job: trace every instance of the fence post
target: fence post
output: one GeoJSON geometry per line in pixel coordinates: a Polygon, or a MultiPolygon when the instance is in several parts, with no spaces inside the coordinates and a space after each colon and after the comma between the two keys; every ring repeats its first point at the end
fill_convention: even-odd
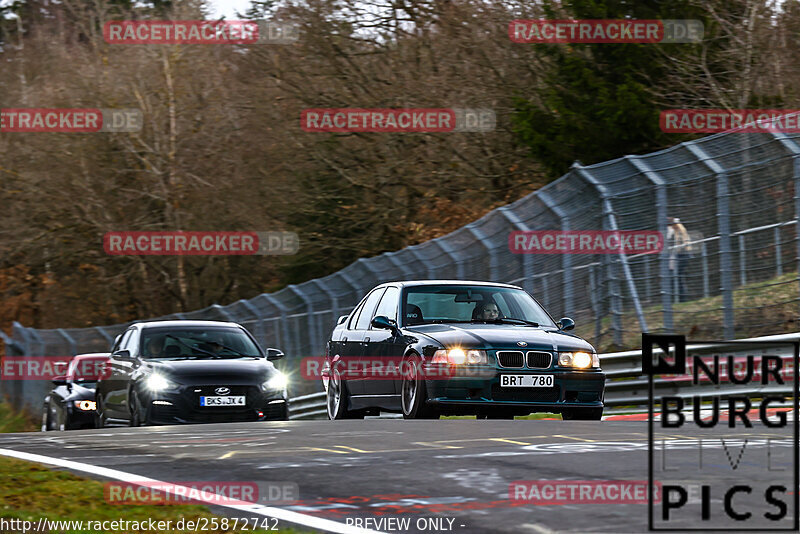
{"type": "Polygon", "coordinates": [[[75,341],[73,337],[67,333],[65,329],[60,328],[56,330],[68,343],[70,347],[70,351],[72,356],[77,355],[77,346],[75,341]]]}
{"type": "MultiPolygon", "coordinates": [[[[26,333],[36,340],[39,346],[39,350],[37,355],[43,356],[47,354],[47,346],[42,337],[39,333],[37,329],[33,328],[25,328],[26,333]]],[[[32,353],[28,355],[33,355],[32,353]]]]}
{"type": "Polygon", "coordinates": [[[701,259],[702,263],[703,283],[703,291],[704,297],[708,297],[710,292],[709,289],[709,280],[708,263],[706,242],[704,240],[701,244],[701,259]]]}
{"type": "Polygon", "coordinates": [[[602,319],[600,311],[600,306],[597,294],[598,289],[597,284],[596,264],[592,263],[590,266],[590,272],[589,276],[590,280],[590,291],[591,303],[595,320],[595,344],[599,346],[602,327],[602,319]]]}
{"type": "Polygon", "coordinates": [[[443,238],[435,238],[433,241],[438,247],[452,259],[456,267],[457,278],[460,280],[465,280],[463,261],[459,258],[456,250],[443,238]]]}
{"type": "Polygon", "coordinates": [[[745,250],[746,252],[745,243],[745,234],[739,234],[738,237],[739,259],[740,277],[740,286],[745,286],[747,278],[746,277],[746,263],[745,250]]]}
{"type": "Polygon", "coordinates": [[[273,296],[270,294],[265,293],[255,298],[262,298],[266,300],[274,307],[279,310],[281,318],[280,322],[281,326],[280,330],[275,330],[280,333],[280,349],[287,354],[291,354],[291,350],[286,346],[290,344],[288,332],[287,315],[286,307],[273,296]]]}
{"type": "MultiPolygon", "coordinates": [[[[572,258],[571,254],[562,254],[563,300],[563,315],[571,315],[574,310],[573,292],[574,290],[572,266],[572,258]]],[[[568,231],[571,230],[569,218],[567,214],[553,199],[546,191],[540,190],[538,196],[548,209],[560,219],[562,230],[568,231]]]]}
{"type": "Polygon", "coordinates": [[[427,279],[431,280],[436,279],[435,272],[432,265],[423,257],[418,253],[418,245],[417,245],[407,247],[407,251],[412,254],[417,261],[417,265],[423,265],[425,268],[427,279]]]}
{"type": "Polygon", "coordinates": [[[686,148],[711,170],[716,176],[717,215],[718,221],[718,229],[720,240],[720,266],[723,303],[724,329],[724,335],[726,339],[735,339],[732,276],[732,259],[729,198],[729,182],[727,173],[715,160],[707,155],[704,150],[694,143],[685,143],[686,148]]]}
{"type": "MultiPolygon", "coordinates": [[[[529,292],[533,295],[533,267],[532,254],[521,254],[523,267],[523,278],[526,282],[522,284],[523,288],[527,283],[529,292]]],[[[530,231],[530,229],[509,206],[500,207],[498,211],[519,231],[530,231]]]]}
{"type": "MultiPolygon", "coordinates": [[[[331,303],[332,323],[331,328],[335,327],[339,317],[338,299],[331,289],[327,285],[325,281],[328,277],[320,279],[315,279],[310,282],[313,283],[323,291],[328,297],[331,303]]],[[[323,336],[323,340],[326,340],[324,326],[322,332],[323,336]]],[[[326,345],[327,341],[325,341],[326,345]]]]}
{"type": "MultiPolygon", "coordinates": [[[[408,269],[406,264],[398,260],[395,256],[399,253],[397,251],[395,252],[384,253],[390,262],[403,272],[403,278],[409,279],[414,277],[412,272],[408,269]]],[[[348,285],[349,283],[358,293],[360,286],[357,287],[348,281],[348,285]]]]}
{"type": "Polygon", "coordinates": [[[490,246],[490,241],[482,231],[475,227],[475,223],[469,223],[466,227],[481,244],[486,250],[489,255],[489,277],[491,281],[499,281],[498,277],[497,254],[494,248],[490,246]]]}
{"type": "Polygon", "coordinates": [[[776,262],[776,276],[780,277],[783,273],[782,264],[782,254],[781,245],[780,226],[776,226],[774,229],[774,235],[776,262]]]}
{"type": "Polygon", "coordinates": [[[670,333],[674,331],[674,325],[672,305],[669,263],[669,253],[666,246],[667,216],[668,202],[666,185],[664,180],[639,156],[625,156],[627,160],[649,180],[655,185],[656,197],[657,226],[665,243],[659,257],[659,272],[660,278],[663,328],[665,332],[670,333]]]}
{"type": "MultiPolygon", "coordinates": [[[[313,306],[311,301],[305,293],[305,290],[300,289],[297,285],[291,284],[286,287],[301,298],[306,308],[308,331],[308,335],[307,337],[311,351],[313,353],[317,345],[314,338],[318,336],[317,328],[315,319],[313,306]]],[[[315,354],[309,354],[312,356],[315,354]]]]}
{"type": "Polygon", "coordinates": [[[263,347],[267,347],[266,338],[266,334],[264,326],[264,319],[260,315],[256,307],[247,300],[241,299],[237,302],[240,303],[252,314],[254,318],[257,322],[257,329],[255,333],[256,339],[261,343],[263,347]]]}
{"type": "MultiPolygon", "coordinates": [[[[600,183],[586,168],[575,162],[572,167],[576,172],[597,189],[602,199],[603,207],[603,226],[609,228],[613,231],[619,231],[614,210],[607,188],[600,183]]],[[[635,283],[624,250],[620,249],[619,258],[628,287],[642,332],[647,332],[648,330],[635,283]]],[[[615,290],[618,295],[620,292],[615,290]]]]}
{"type": "Polygon", "coordinates": [[[113,346],[113,338],[107,333],[103,327],[98,326],[93,328],[101,334],[101,335],[106,341],[108,343],[109,349],[113,346]]]}

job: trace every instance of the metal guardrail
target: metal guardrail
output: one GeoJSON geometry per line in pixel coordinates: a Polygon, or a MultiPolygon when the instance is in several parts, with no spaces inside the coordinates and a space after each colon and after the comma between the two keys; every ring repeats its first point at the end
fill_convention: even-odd
{"type": "MultiPolygon", "coordinates": [[[[638,350],[604,354],[599,355],[602,368],[606,374],[605,413],[636,412],[646,411],[648,402],[648,377],[642,373],[642,352],[638,350]]],[[[289,410],[289,419],[323,419],[327,417],[325,392],[321,392],[290,399],[289,410]]],[[[707,396],[713,390],[713,386],[703,385],[696,386],[671,380],[662,380],[656,379],[655,385],[659,393],[677,396],[687,399],[695,395],[707,396]]],[[[739,387],[734,390],[737,395],[745,395],[749,398],[760,398],[766,395],[782,395],[792,398],[793,392],[790,384],[783,385],[749,385],[745,387],[739,387]]],[[[800,332],[796,333],[742,339],[738,342],[789,342],[800,341],[800,332]]],[[[728,345],[703,344],[694,346],[695,349],[710,350],[728,345]]],[[[738,351],[727,348],[724,353],[736,356],[738,351]]],[[[791,353],[777,355],[791,357],[791,353]]],[[[756,401],[753,406],[758,406],[756,401]]]]}
{"type": "MultiPolygon", "coordinates": [[[[625,351],[600,355],[601,365],[607,375],[605,405],[610,408],[629,406],[631,412],[647,408],[648,377],[641,372],[642,351],[625,351]]],[[[695,395],[708,396],[716,389],[707,385],[693,385],[670,380],[656,379],[654,383],[659,395],[674,395],[686,399],[695,395]]],[[[768,395],[778,395],[793,396],[791,384],[777,385],[748,385],[730,390],[738,395],[744,395],[750,398],[758,398],[768,395]]],[[[794,342],[800,340],[800,332],[736,340],[740,342],[794,342]]],[[[737,350],[726,344],[705,344],[694,346],[695,350],[711,351],[716,347],[725,347],[725,353],[735,356],[742,352],[752,353],[752,348],[737,350]]],[[[792,358],[792,353],[781,354],[779,351],[776,355],[792,358]]]]}
{"type": "Polygon", "coordinates": [[[289,399],[289,420],[306,419],[327,419],[326,396],[326,392],[319,392],[289,399]]]}

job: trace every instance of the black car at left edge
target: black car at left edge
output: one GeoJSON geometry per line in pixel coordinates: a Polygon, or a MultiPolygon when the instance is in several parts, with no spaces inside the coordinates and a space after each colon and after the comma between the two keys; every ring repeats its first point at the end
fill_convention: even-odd
{"type": "Polygon", "coordinates": [[[55,387],[49,392],[44,401],[41,431],[94,428],[95,400],[95,392],[96,382],[109,355],[108,353],[89,353],[75,356],[69,362],[66,374],[62,376],[56,376],[53,381],[55,387]]]}
{"type": "Polygon", "coordinates": [[[283,420],[287,419],[287,376],[274,367],[273,361],[283,357],[283,352],[273,348],[263,351],[251,334],[239,324],[229,322],[180,320],[135,323],[116,339],[109,359],[97,384],[95,426],[100,427],[124,424],[132,426],[192,423],[205,423],[283,420]]]}
{"type": "Polygon", "coordinates": [[[602,418],[605,381],[597,353],[589,343],[570,332],[575,323],[566,317],[556,322],[533,297],[518,286],[497,283],[437,280],[392,282],[381,284],[368,293],[349,315],[340,318],[331,335],[322,369],[322,380],[327,393],[327,411],[330,419],[362,418],[382,410],[401,412],[405,418],[437,418],[441,415],[476,415],[480,418],[510,418],[535,412],[561,413],[563,419],[598,420],[602,418]]]}

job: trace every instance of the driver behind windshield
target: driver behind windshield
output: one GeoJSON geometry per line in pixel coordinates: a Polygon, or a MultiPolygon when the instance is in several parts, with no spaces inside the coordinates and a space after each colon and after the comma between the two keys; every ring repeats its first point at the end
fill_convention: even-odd
{"type": "Polygon", "coordinates": [[[148,357],[164,357],[164,348],[165,340],[164,336],[159,335],[151,336],[146,345],[148,357]]]}
{"type": "Polygon", "coordinates": [[[220,354],[225,348],[223,344],[218,340],[209,340],[202,349],[204,349],[216,355],[220,354]]]}
{"type": "Polygon", "coordinates": [[[500,318],[500,311],[496,303],[492,302],[483,303],[483,302],[477,303],[473,313],[473,317],[478,320],[495,320],[500,318]]]}

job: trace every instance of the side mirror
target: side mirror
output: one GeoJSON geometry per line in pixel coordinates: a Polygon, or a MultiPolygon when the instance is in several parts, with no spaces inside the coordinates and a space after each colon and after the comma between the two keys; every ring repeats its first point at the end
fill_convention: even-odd
{"type": "Polygon", "coordinates": [[[116,359],[126,361],[132,361],[133,359],[129,350],[121,350],[112,354],[112,356],[116,359]]]}
{"type": "Polygon", "coordinates": [[[285,355],[281,350],[273,348],[267,348],[266,353],[267,360],[277,360],[283,358],[285,355]]]}
{"type": "Polygon", "coordinates": [[[383,329],[387,329],[392,331],[393,335],[400,335],[400,331],[396,325],[395,322],[384,316],[377,316],[372,319],[371,324],[372,328],[383,329]]]}
{"type": "Polygon", "coordinates": [[[67,384],[67,377],[63,375],[59,376],[55,376],[52,381],[56,386],[68,385],[67,384]]]}
{"type": "Polygon", "coordinates": [[[575,322],[571,318],[567,317],[563,317],[557,322],[557,326],[558,326],[560,330],[565,331],[572,330],[575,326],[575,322]]]}
{"type": "Polygon", "coordinates": [[[348,319],[349,315],[343,315],[339,317],[336,324],[339,325],[343,323],[348,319]]]}

